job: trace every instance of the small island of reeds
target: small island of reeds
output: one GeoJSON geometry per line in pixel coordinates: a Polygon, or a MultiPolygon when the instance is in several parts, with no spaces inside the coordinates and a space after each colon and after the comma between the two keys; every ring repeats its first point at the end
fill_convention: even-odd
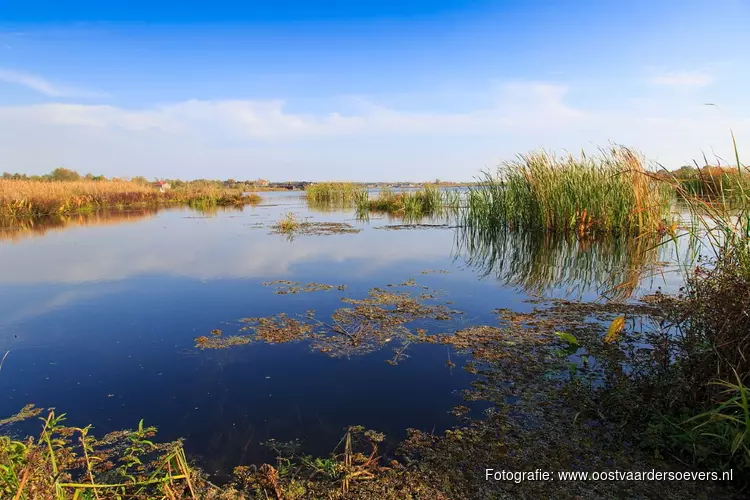
{"type": "Polygon", "coordinates": [[[559,157],[542,150],[519,156],[516,160],[503,163],[495,174],[486,172],[476,187],[470,188],[462,222],[468,226],[524,228],[546,230],[556,232],[597,233],[633,233],[657,231],[669,222],[670,204],[675,194],[666,183],[659,182],[646,169],[643,157],[630,149],[615,147],[592,156],[582,155],[578,158],[573,156],[559,157]]]}

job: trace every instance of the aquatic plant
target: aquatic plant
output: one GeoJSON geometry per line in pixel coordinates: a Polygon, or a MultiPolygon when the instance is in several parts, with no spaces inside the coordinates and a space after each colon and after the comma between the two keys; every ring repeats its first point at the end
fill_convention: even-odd
{"type": "Polygon", "coordinates": [[[477,185],[468,189],[467,208],[462,214],[462,225],[494,229],[502,227],[531,229],[582,234],[602,232],[621,233],[655,232],[669,224],[669,211],[672,194],[668,187],[647,176],[642,155],[623,147],[614,147],[593,156],[586,155],[561,157],[542,151],[522,155],[516,160],[503,163],[496,174],[485,172],[477,185]]]}
{"type": "Polygon", "coordinates": [[[416,191],[394,191],[389,188],[382,188],[376,198],[363,197],[357,201],[357,210],[361,217],[371,212],[387,213],[414,220],[427,216],[442,215],[447,202],[456,203],[452,191],[442,192],[438,186],[427,185],[416,191]]]}
{"type": "Polygon", "coordinates": [[[272,234],[285,234],[291,241],[297,235],[321,235],[344,234],[356,234],[362,230],[357,228],[347,223],[333,222],[315,222],[304,220],[298,220],[295,214],[289,212],[272,226],[272,234]]]}
{"type": "Polygon", "coordinates": [[[718,201],[723,200],[730,203],[742,203],[744,195],[750,190],[750,174],[742,169],[738,171],[736,167],[711,166],[707,165],[702,167],[683,169],[674,172],[664,173],[663,177],[667,180],[676,184],[678,188],[677,192],[683,197],[687,196],[688,200],[697,198],[709,201],[718,201]]]}
{"type": "Polygon", "coordinates": [[[366,189],[363,185],[350,182],[319,182],[307,186],[305,190],[305,194],[308,201],[319,206],[333,204],[342,205],[354,203],[367,194],[366,189]]]}
{"type": "Polygon", "coordinates": [[[292,232],[299,227],[299,222],[296,217],[294,213],[288,212],[290,213],[285,214],[283,218],[278,221],[275,226],[280,232],[292,232]]]}
{"type": "MultiPolygon", "coordinates": [[[[432,303],[439,293],[419,285],[412,279],[396,285],[387,285],[391,289],[372,288],[367,297],[360,299],[345,297],[340,299],[350,306],[336,309],[327,320],[320,320],[312,309],[298,319],[288,317],[284,312],[265,317],[242,318],[239,335],[222,335],[200,336],[195,339],[196,347],[203,349],[217,349],[246,344],[255,341],[264,341],[270,343],[282,343],[306,340],[311,341],[311,348],[332,357],[359,355],[372,352],[393,341],[399,341],[405,345],[411,340],[412,334],[407,324],[417,322],[424,326],[427,321],[447,322],[454,319],[462,313],[447,307],[447,303],[443,304],[432,303]],[[422,292],[415,294],[398,288],[418,287],[422,292]]],[[[419,327],[418,335],[425,335],[427,330],[419,327]]],[[[284,285],[294,287],[294,282],[283,281],[284,285]]],[[[310,291],[322,288],[310,286],[310,291]]]]}

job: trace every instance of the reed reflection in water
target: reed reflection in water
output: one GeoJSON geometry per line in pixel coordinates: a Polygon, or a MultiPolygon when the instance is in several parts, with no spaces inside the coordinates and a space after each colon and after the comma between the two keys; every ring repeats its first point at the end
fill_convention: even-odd
{"type": "Polygon", "coordinates": [[[581,238],[546,232],[524,231],[501,228],[495,231],[469,227],[457,228],[453,252],[455,259],[461,259],[483,277],[492,276],[504,284],[521,287],[527,293],[539,296],[546,296],[563,289],[566,296],[579,296],[593,292],[606,298],[623,300],[632,297],[637,291],[643,279],[658,274],[664,265],[666,247],[660,244],[660,237],[617,237],[581,238]]]}

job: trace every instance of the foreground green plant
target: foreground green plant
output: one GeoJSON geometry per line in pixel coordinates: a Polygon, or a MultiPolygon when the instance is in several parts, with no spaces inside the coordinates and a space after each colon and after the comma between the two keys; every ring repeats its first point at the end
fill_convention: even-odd
{"type": "MultiPolygon", "coordinates": [[[[81,428],[64,426],[65,414],[50,412],[42,419],[43,427],[38,439],[16,440],[6,436],[0,437],[0,490],[5,498],[33,500],[43,498],[59,500],[93,498],[197,498],[193,480],[196,475],[188,463],[180,441],[156,445],[151,439],[156,433],[156,427],[144,427],[142,420],[136,430],[113,432],[98,440],[90,432],[91,426],[81,428]]],[[[40,414],[41,410],[27,407],[20,419],[40,414]]]]}

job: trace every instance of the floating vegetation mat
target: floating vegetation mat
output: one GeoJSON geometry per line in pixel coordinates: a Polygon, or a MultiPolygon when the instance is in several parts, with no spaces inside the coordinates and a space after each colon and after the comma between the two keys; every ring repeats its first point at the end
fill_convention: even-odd
{"type": "Polygon", "coordinates": [[[303,222],[299,222],[297,227],[290,231],[286,231],[275,227],[272,233],[275,234],[288,234],[290,233],[296,235],[321,235],[344,234],[354,234],[358,233],[362,230],[347,223],[331,222],[313,222],[305,221],[303,222]]]}
{"type": "Polygon", "coordinates": [[[273,293],[281,295],[286,295],[311,292],[337,290],[342,291],[346,289],[346,285],[331,285],[312,282],[305,285],[302,285],[298,282],[286,280],[277,280],[260,283],[264,286],[273,286],[277,289],[273,293]]]}
{"type": "MultiPolygon", "coordinates": [[[[433,290],[413,294],[399,288],[416,287],[426,290],[412,279],[396,285],[388,285],[388,289],[374,288],[370,290],[367,297],[360,299],[346,297],[341,300],[349,306],[337,309],[330,317],[323,320],[319,319],[313,309],[298,318],[290,318],[284,313],[258,318],[244,318],[238,335],[224,336],[220,334],[195,338],[196,346],[203,349],[217,349],[259,341],[278,343],[308,340],[313,350],[335,357],[369,353],[391,342],[399,342],[403,348],[413,341],[414,333],[405,325],[418,322],[422,326],[427,326],[431,322],[448,322],[463,313],[452,309],[445,303],[435,303],[441,292],[433,290]]],[[[296,282],[282,280],[268,283],[283,285],[282,293],[296,289],[303,290],[333,289],[313,283],[300,288],[296,282]]],[[[427,331],[426,327],[415,330],[417,336],[424,336],[427,331]]]]}
{"type": "Polygon", "coordinates": [[[390,225],[377,226],[373,229],[391,230],[402,230],[425,229],[433,229],[437,228],[442,229],[449,229],[452,227],[447,224],[394,224],[390,225]]]}
{"type": "Polygon", "coordinates": [[[660,309],[653,300],[636,303],[585,303],[562,300],[536,300],[532,311],[520,313],[505,309],[496,310],[497,322],[430,332],[425,322],[443,322],[454,327],[461,313],[438,301],[439,291],[426,290],[411,279],[397,285],[371,289],[366,298],[342,298],[346,305],[322,322],[313,310],[294,320],[283,314],[245,320],[248,334],[226,337],[214,335],[197,339],[199,348],[216,348],[255,341],[278,343],[308,339],[313,349],[331,356],[351,356],[379,349],[396,339],[400,342],[388,364],[399,364],[407,347],[416,343],[442,344],[449,349],[448,367],[456,366],[449,352],[459,353],[455,360],[476,379],[462,394],[466,404],[455,406],[451,412],[461,423],[441,435],[410,429],[392,461],[376,455],[372,440],[364,439],[372,448],[351,460],[334,453],[329,459],[279,453],[277,469],[269,465],[253,470],[242,469],[244,485],[272,498],[517,498],[609,499],[622,498],[742,498],[742,494],[717,481],[486,481],[485,468],[518,472],[541,471],[664,471],[683,472],[691,468],[660,453],[645,430],[624,425],[616,416],[639,411],[626,387],[645,367],[663,364],[662,341],[672,335],[660,309]],[[483,419],[471,415],[478,402],[486,408],[483,419]]]}
{"type": "Polygon", "coordinates": [[[287,235],[291,240],[294,236],[301,235],[321,235],[344,234],[354,234],[358,233],[362,230],[347,223],[337,222],[314,222],[307,220],[299,220],[294,213],[289,212],[277,222],[271,225],[272,230],[270,234],[282,234],[287,235]]]}

